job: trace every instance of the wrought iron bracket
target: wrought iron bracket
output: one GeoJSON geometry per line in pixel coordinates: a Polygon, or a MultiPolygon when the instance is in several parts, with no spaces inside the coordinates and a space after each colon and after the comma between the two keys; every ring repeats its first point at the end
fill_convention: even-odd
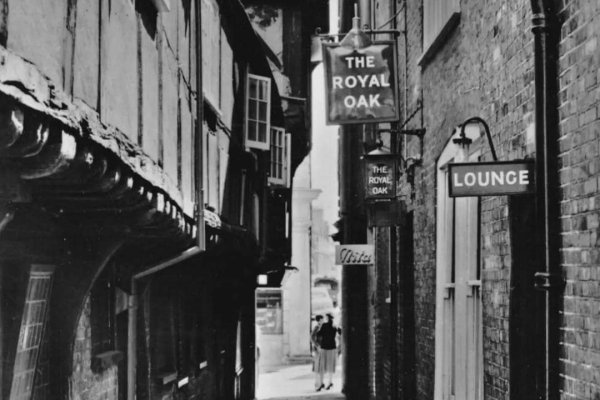
{"type": "Polygon", "coordinates": [[[534,287],[539,290],[550,290],[561,289],[565,286],[565,282],[561,275],[544,272],[536,272],[534,275],[534,287]]]}
{"type": "Polygon", "coordinates": [[[460,138],[466,138],[465,131],[466,125],[472,122],[476,122],[481,124],[484,128],[489,147],[494,161],[498,160],[495,149],[492,139],[489,127],[485,120],[480,117],[471,117],[466,120],[459,126],[461,130],[460,138]]]}
{"type": "MultiPolygon", "coordinates": [[[[405,169],[419,165],[421,165],[423,157],[423,140],[426,133],[426,128],[408,129],[392,129],[384,128],[382,129],[378,129],[376,132],[378,135],[384,132],[388,132],[395,135],[397,134],[411,136],[416,136],[419,140],[420,149],[420,153],[419,158],[411,158],[406,160],[402,159],[403,164],[405,169]]],[[[394,148],[395,152],[398,150],[394,148]]]]}
{"type": "Polygon", "coordinates": [[[425,135],[426,131],[426,129],[424,128],[414,129],[400,130],[384,128],[383,129],[379,129],[376,131],[378,135],[379,134],[384,132],[388,132],[392,134],[398,134],[416,136],[421,138],[425,135]]]}
{"type": "MultiPolygon", "coordinates": [[[[362,32],[369,35],[380,35],[384,34],[393,35],[394,37],[398,37],[402,34],[406,34],[405,30],[390,29],[384,30],[375,30],[369,29],[366,24],[362,32]]],[[[314,36],[325,39],[333,40],[335,38],[342,37],[346,36],[349,32],[332,34],[328,33],[321,33],[321,28],[316,28],[314,36]]]]}

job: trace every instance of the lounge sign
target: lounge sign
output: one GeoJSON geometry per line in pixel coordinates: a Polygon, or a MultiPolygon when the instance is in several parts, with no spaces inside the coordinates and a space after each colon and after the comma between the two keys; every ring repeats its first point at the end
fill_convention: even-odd
{"type": "Polygon", "coordinates": [[[374,261],[374,245],[337,245],[335,249],[335,265],[371,265],[374,261]]]}
{"type": "Polygon", "coordinates": [[[369,46],[357,49],[346,47],[333,43],[323,43],[327,104],[327,124],[349,124],[383,122],[398,121],[399,115],[396,76],[396,47],[394,41],[378,41],[369,46]]]}
{"type": "Polygon", "coordinates": [[[495,162],[479,163],[463,163],[449,164],[449,197],[489,196],[500,195],[530,194],[534,193],[535,188],[534,175],[534,161],[526,161],[495,162]]]}

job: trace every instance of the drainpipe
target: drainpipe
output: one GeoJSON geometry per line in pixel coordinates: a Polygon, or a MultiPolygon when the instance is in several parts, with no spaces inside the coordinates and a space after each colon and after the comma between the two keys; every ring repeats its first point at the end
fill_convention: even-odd
{"type": "Polygon", "coordinates": [[[535,287],[543,291],[536,305],[539,317],[535,323],[535,336],[540,342],[540,347],[536,352],[540,361],[536,369],[536,395],[537,399],[554,400],[559,399],[559,312],[562,283],[559,260],[557,235],[560,229],[557,193],[558,187],[557,150],[558,132],[557,103],[558,95],[557,72],[560,25],[552,0],[531,0],[534,43],[535,103],[536,169],[537,192],[536,197],[536,230],[539,265],[535,274],[535,287]]]}
{"type": "Polygon", "coordinates": [[[204,205],[203,173],[204,169],[203,160],[204,141],[203,132],[203,120],[204,102],[202,80],[203,73],[202,66],[202,36],[201,29],[202,13],[201,0],[195,0],[195,22],[196,55],[195,59],[196,65],[196,127],[194,141],[194,167],[195,177],[194,181],[195,197],[195,207],[194,211],[196,222],[196,245],[181,253],[177,256],[148,268],[141,272],[131,277],[130,295],[128,299],[128,332],[127,355],[127,400],[136,400],[137,358],[137,310],[139,301],[138,282],[143,279],[186,260],[205,251],[205,228],[203,211],[204,205]]]}

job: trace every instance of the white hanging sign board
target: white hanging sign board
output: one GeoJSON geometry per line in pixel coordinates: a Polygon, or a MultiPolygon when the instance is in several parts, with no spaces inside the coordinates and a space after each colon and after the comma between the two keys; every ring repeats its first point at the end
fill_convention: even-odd
{"type": "Polygon", "coordinates": [[[336,265],[372,265],[374,262],[374,246],[369,244],[363,245],[337,245],[335,251],[335,261],[336,265]]]}

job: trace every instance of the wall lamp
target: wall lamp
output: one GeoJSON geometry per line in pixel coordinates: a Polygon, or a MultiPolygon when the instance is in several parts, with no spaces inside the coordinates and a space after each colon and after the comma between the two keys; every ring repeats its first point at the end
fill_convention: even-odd
{"type": "Polygon", "coordinates": [[[372,44],[371,36],[384,34],[393,35],[395,38],[404,32],[395,29],[381,30],[382,29],[375,30],[369,29],[368,25],[364,25],[364,30],[360,26],[360,19],[358,16],[358,5],[354,4],[354,16],[352,20],[352,27],[350,31],[346,33],[330,34],[321,34],[321,28],[316,28],[315,33],[311,39],[311,54],[310,61],[313,63],[319,63],[323,61],[322,48],[322,43],[334,41],[338,38],[343,36],[340,42],[340,46],[352,49],[359,49],[367,47],[372,44]]]}
{"type": "Polygon", "coordinates": [[[457,162],[464,162],[468,160],[469,150],[472,140],[469,136],[480,136],[480,128],[482,125],[492,154],[493,161],[497,161],[497,155],[493,144],[489,127],[485,120],[479,117],[470,117],[456,128],[461,130],[458,138],[453,139],[453,142],[461,148],[457,162]],[[479,132],[479,135],[467,135],[467,131],[471,131],[475,129],[479,132]]]}

